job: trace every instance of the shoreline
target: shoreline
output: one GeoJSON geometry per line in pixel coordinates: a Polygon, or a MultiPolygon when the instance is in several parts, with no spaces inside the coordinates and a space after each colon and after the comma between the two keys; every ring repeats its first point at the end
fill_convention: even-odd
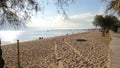
{"type": "MultiPolygon", "coordinates": [[[[51,39],[59,37],[64,37],[68,35],[71,36],[71,35],[84,34],[90,32],[90,31],[86,31],[88,32],[82,32],[71,34],[62,35],[58,36],[48,37],[43,38],[45,37],[42,38],[44,39],[51,39]]],[[[20,42],[21,43],[34,41],[38,40],[42,40],[43,39],[39,39],[41,37],[37,37],[39,38],[37,39],[25,40],[20,40],[18,39],[20,42]]],[[[11,45],[12,44],[16,44],[17,43],[17,39],[15,43],[15,41],[10,43],[2,43],[1,46],[11,45]]],[[[92,31],[94,30],[90,30],[92,31]]],[[[1,39],[1,41],[2,41],[2,40],[1,39]]]]}
{"type": "MultiPolygon", "coordinates": [[[[25,68],[47,68],[56,68],[60,66],[60,67],[69,68],[88,68],[109,68],[110,64],[110,62],[109,45],[102,41],[103,37],[101,37],[101,33],[99,31],[95,30],[93,31],[87,32],[74,34],[65,36],[60,36],[49,38],[41,39],[30,41],[24,42],[20,42],[20,58],[21,66],[25,68]],[[79,42],[75,40],[77,39],[83,39],[88,40],[85,42],[79,42]]],[[[10,68],[16,68],[17,64],[17,46],[14,42],[14,44],[10,44],[8,45],[2,46],[3,53],[3,57],[5,60],[5,67],[10,68]]]]}

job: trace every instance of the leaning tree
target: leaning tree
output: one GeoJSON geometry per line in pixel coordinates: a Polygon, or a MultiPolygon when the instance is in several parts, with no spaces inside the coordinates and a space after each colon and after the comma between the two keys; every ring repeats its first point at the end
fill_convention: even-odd
{"type": "Polygon", "coordinates": [[[102,36],[104,36],[110,31],[108,30],[113,30],[115,28],[116,24],[120,22],[118,18],[112,15],[104,15],[106,16],[100,15],[96,15],[93,22],[93,25],[101,27],[102,31],[102,36]]]}

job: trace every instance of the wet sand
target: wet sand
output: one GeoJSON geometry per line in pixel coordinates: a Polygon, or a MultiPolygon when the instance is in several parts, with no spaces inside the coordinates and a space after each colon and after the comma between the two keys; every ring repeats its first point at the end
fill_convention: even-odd
{"type": "MultiPolygon", "coordinates": [[[[110,52],[109,45],[102,41],[103,37],[101,37],[101,33],[98,31],[90,31],[92,32],[81,33],[70,35],[56,37],[43,39],[30,41],[25,42],[21,42],[20,45],[20,63],[23,68],[109,68],[110,64],[110,52]],[[81,38],[87,40],[87,41],[82,42],[78,41],[75,40],[81,38]]],[[[8,44],[10,45],[6,45],[2,46],[3,52],[3,57],[5,60],[5,68],[16,68],[17,66],[17,45],[15,44],[8,44]]]]}

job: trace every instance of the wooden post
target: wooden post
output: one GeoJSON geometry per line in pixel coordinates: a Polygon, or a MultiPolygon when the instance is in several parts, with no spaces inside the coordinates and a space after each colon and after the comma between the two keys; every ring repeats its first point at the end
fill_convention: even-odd
{"type": "Polygon", "coordinates": [[[20,64],[20,60],[19,49],[19,40],[17,40],[17,49],[18,55],[17,53],[18,58],[17,56],[18,62],[18,68],[21,68],[20,64]]]}

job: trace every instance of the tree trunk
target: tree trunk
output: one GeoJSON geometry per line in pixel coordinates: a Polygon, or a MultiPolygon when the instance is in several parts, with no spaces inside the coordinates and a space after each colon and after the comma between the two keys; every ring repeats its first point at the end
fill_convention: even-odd
{"type": "Polygon", "coordinates": [[[102,34],[103,37],[105,37],[105,31],[103,31],[102,34]]]}
{"type": "Polygon", "coordinates": [[[106,35],[110,34],[109,33],[109,29],[106,30],[106,35]]]}
{"type": "Polygon", "coordinates": [[[2,56],[2,50],[0,46],[0,68],[4,68],[4,64],[5,64],[3,59],[2,56]]]}
{"type": "Polygon", "coordinates": [[[105,29],[103,29],[102,34],[103,37],[105,37],[106,33],[105,29]]]}

